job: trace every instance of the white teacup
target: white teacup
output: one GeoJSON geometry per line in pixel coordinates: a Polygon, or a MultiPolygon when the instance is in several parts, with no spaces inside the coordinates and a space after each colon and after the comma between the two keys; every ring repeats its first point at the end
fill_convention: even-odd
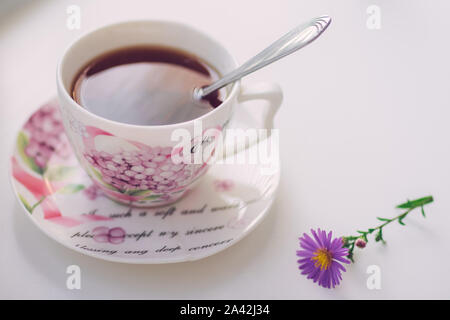
{"type": "MultiPolygon", "coordinates": [[[[270,108],[265,117],[263,127],[271,129],[273,118],[282,101],[282,94],[278,85],[265,83],[248,88],[241,86],[239,81],[228,87],[226,98],[220,106],[196,119],[176,124],[143,126],[116,122],[101,117],[85,109],[72,99],[70,92],[74,79],[81,68],[94,58],[106,52],[121,48],[139,45],[158,45],[180,49],[195,55],[212,66],[222,75],[236,68],[238,64],[226,49],[210,37],[199,31],[183,24],[164,21],[132,21],[106,26],[84,35],[69,46],[64,53],[57,69],[57,84],[59,103],[66,132],[77,157],[83,167],[95,183],[110,197],[117,201],[135,206],[151,207],[171,203],[182,197],[207,170],[212,161],[205,161],[201,163],[173,163],[173,151],[179,143],[171,138],[175,129],[183,129],[190,133],[194,141],[203,141],[194,128],[200,120],[203,129],[213,128],[224,130],[231,119],[235,108],[240,102],[255,99],[267,100],[270,108]]],[[[215,146],[213,140],[211,152],[215,146]]]]}

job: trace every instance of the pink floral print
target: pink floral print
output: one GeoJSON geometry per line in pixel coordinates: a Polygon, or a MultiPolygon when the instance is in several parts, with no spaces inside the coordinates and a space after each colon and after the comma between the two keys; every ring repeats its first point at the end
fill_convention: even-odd
{"type": "Polygon", "coordinates": [[[95,200],[101,193],[100,187],[94,184],[93,184],[89,187],[84,189],[83,192],[86,197],[91,200],[95,200]]]}
{"type": "Polygon", "coordinates": [[[185,185],[192,175],[185,164],[173,164],[171,157],[171,147],[157,147],[151,148],[149,147],[145,150],[141,150],[132,152],[128,151],[123,151],[118,153],[112,154],[103,151],[91,150],[84,154],[87,161],[96,169],[101,173],[103,181],[113,186],[123,193],[132,190],[151,190],[157,193],[165,193],[174,191],[185,185]]]}
{"type": "Polygon", "coordinates": [[[219,192],[224,192],[232,190],[234,187],[234,182],[231,180],[226,179],[222,180],[215,180],[214,183],[215,190],[219,192]]]}
{"type": "Polygon", "coordinates": [[[97,227],[92,230],[93,235],[93,239],[97,242],[104,243],[108,242],[112,244],[119,244],[124,242],[125,241],[126,233],[124,229],[120,227],[110,228],[103,226],[99,227],[97,227]]]}
{"type": "Polygon", "coordinates": [[[25,149],[25,154],[34,160],[35,164],[43,170],[46,166],[51,156],[55,154],[65,159],[71,153],[66,139],[62,139],[64,135],[64,130],[60,114],[56,107],[50,104],[48,104],[41,108],[29,118],[24,127],[29,135],[29,142],[25,149]]]}

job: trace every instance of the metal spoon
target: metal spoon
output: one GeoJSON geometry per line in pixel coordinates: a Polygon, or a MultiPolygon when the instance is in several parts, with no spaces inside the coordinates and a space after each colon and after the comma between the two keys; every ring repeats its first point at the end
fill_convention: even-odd
{"type": "Polygon", "coordinates": [[[320,36],[324,30],[328,27],[331,22],[331,17],[325,15],[316,18],[295,28],[273,43],[268,47],[233,71],[227,74],[223,77],[210,85],[200,88],[195,88],[193,94],[194,98],[199,100],[213,92],[271,63],[296,51],[312,42],[320,36]]]}

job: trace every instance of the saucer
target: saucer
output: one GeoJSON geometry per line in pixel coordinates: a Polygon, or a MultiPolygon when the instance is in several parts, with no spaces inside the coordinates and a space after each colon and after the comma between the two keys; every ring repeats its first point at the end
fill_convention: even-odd
{"type": "MultiPolygon", "coordinates": [[[[39,108],[19,130],[11,159],[11,178],[14,191],[28,217],[48,236],[68,248],[95,258],[122,263],[143,264],[169,263],[198,260],[217,253],[238,242],[258,225],[271,207],[278,185],[280,176],[278,166],[269,168],[261,164],[222,163],[213,165],[194,189],[176,203],[149,209],[131,207],[115,202],[103,194],[79,165],[65,135],[57,103],[52,101],[39,108]]],[[[241,152],[250,153],[256,146],[241,152]]]]}

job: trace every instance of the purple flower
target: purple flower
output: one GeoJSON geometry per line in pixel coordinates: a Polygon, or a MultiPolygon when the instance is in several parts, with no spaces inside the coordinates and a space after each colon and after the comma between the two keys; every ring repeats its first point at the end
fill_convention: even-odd
{"type": "Polygon", "coordinates": [[[345,272],[346,270],[341,263],[350,263],[350,261],[346,258],[348,254],[348,249],[343,247],[344,244],[342,238],[336,238],[332,239],[332,232],[327,233],[319,229],[316,231],[311,229],[312,238],[304,232],[303,237],[299,237],[301,249],[297,251],[297,256],[301,258],[297,261],[300,265],[298,269],[302,270],[302,274],[307,275],[307,278],[312,280],[325,288],[329,288],[334,287],[339,284],[342,279],[341,272],[345,272]]]}

